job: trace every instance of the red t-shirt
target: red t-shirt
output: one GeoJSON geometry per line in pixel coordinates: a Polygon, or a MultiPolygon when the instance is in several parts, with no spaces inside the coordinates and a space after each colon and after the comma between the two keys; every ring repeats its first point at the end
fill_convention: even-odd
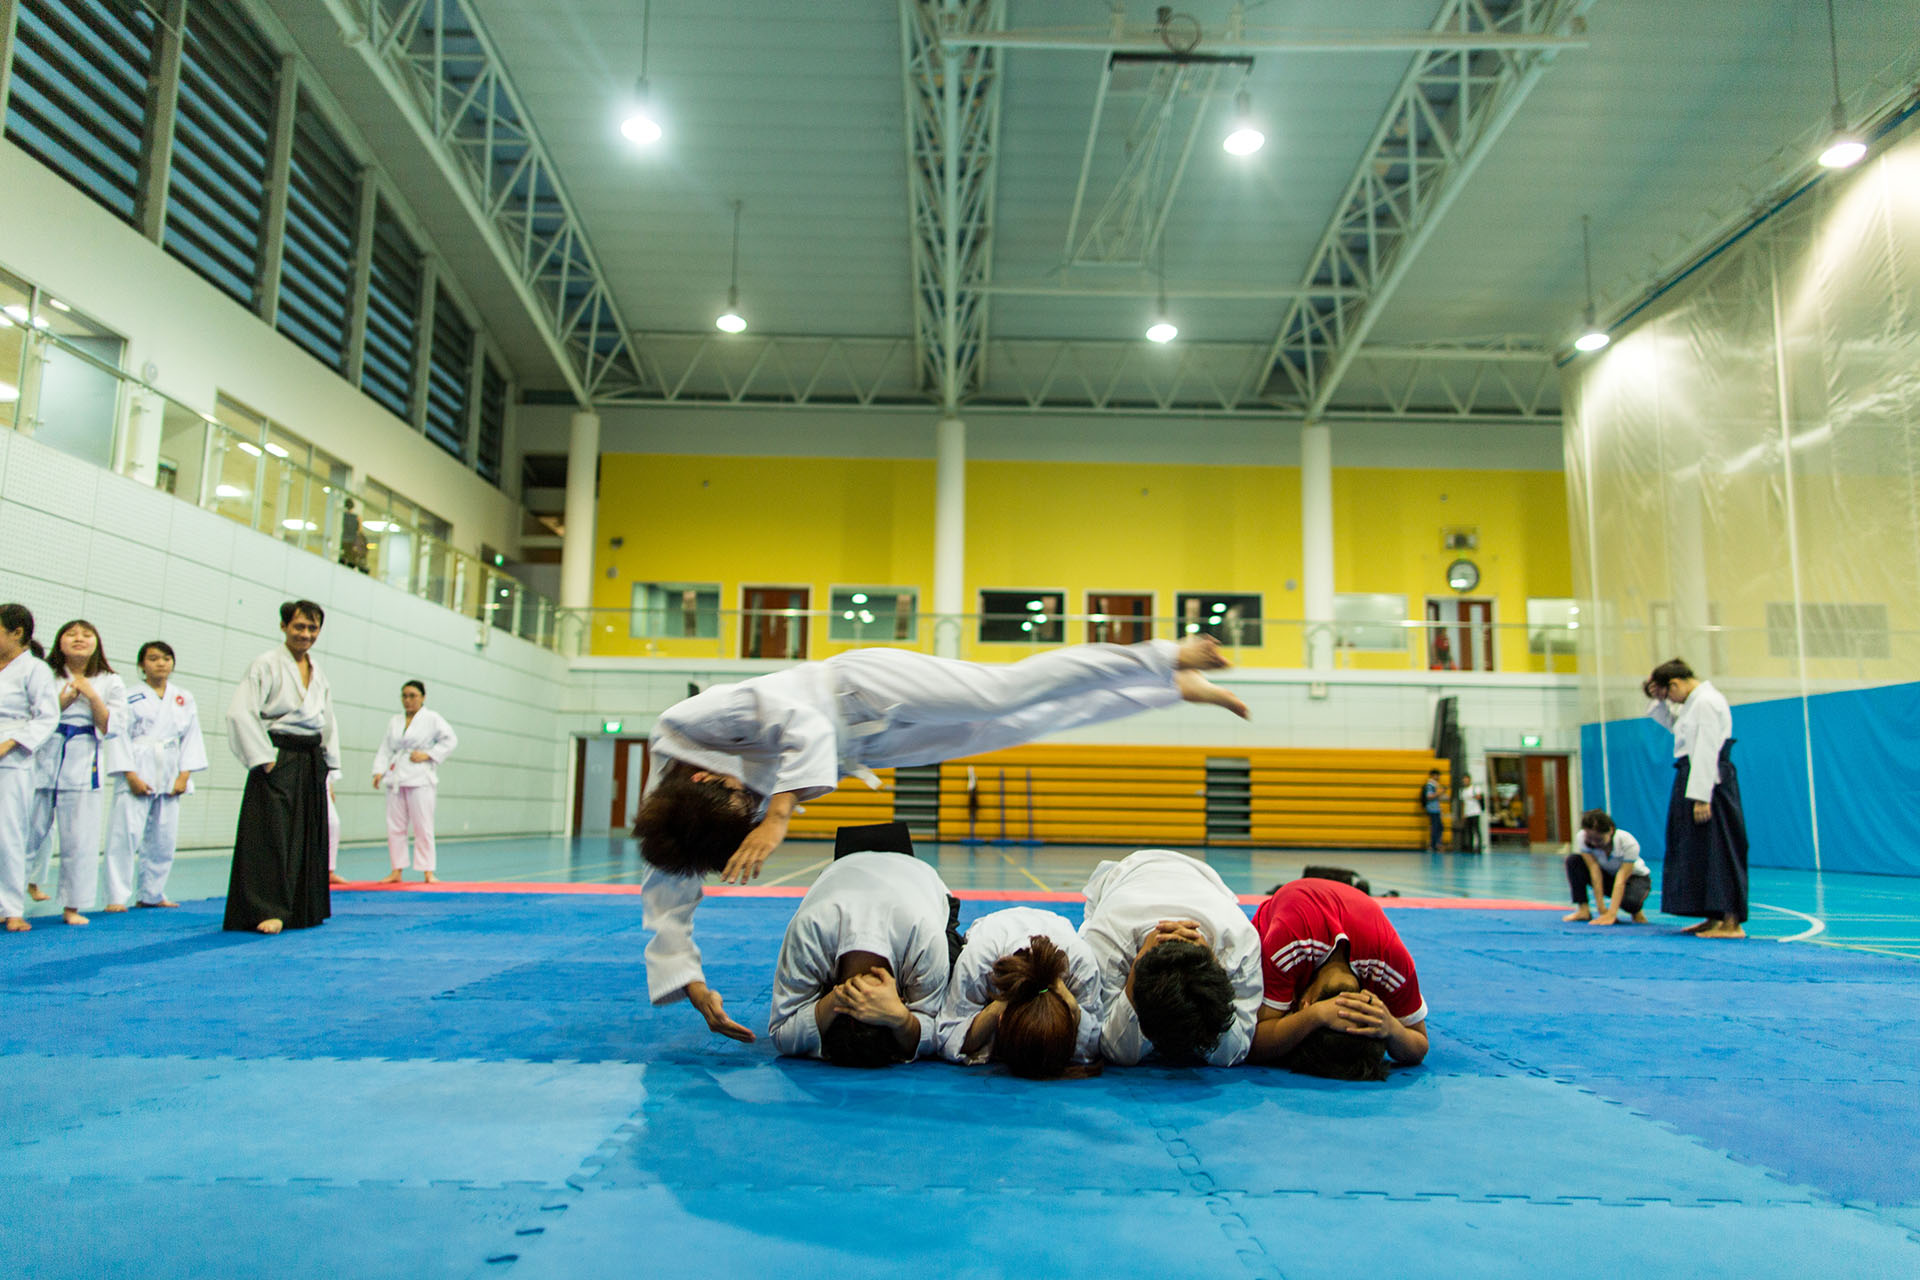
{"type": "Polygon", "coordinates": [[[1363,988],[1375,992],[1395,1018],[1406,1025],[1421,1022],[1428,1016],[1411,956],[1376,901],[1345,883],[1320,879],[1302,879],[1283,885],[1254,913],[1253,922],[1262,939],[1265,1004],[1288,1011],[1341,939],[1348,940],[1350,963],[1363,988]]]}

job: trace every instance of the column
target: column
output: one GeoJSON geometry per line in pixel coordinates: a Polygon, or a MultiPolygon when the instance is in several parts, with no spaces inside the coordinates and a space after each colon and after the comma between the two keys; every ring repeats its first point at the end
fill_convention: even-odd
{"type": "Polygon", "coordinates": [[[933,611],[939,617],[935,624],[934,653],[944,657],[959,657],[964,624],[958,615],[964,613],[966,428],[963,420],[949,414],[939,420],[936,430],[936,488],[933,611]]]}
{"type": "Polygon", "coordinates": [[[590,410],[580,410],[571,415],[559,602],[563,609],[585,609],[591,607],[595,548],[596,500],[600,431],[600,415],[590,410]]]}
{"type": "Polygon", "coordinates": [[[137,387],[129,394],[126,417],[114,466],[119,473],[150,487],[157,484],[159,473],[158,468],[163,432],[163,404],[158,393],[137,387]]]}
{"type": "Polygon", "coordinates": [[[1303,614],[1307,621],[1306,636],[1307,666],[1318,671],[1334,667],[1334,568],[1332,476],[1330,427],[1323,422],[1304,425],[1301,440],[1301,482],[1303,614]]]}

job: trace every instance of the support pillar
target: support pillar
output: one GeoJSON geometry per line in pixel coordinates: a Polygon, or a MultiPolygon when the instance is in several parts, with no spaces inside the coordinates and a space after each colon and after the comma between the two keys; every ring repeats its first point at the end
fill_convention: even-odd
{"type": "Polygon", "coordinates": [[[114,465],[116,471],[149,487],[157,485],[159,474],[158,468],[163,432],[163,404],[158,393],[142,388],[134,388],[128,398],[127,411],[114,465]]]}
{"type": "Polygon", "coordinates": [[[939,420],[936,430],[936,488],[933,611],[936,616],[933,652],[942,657],[960,657],[965,607],[964,583],[965,565],[965,499],[966,429],[963,421],[950,413],[939,420]]]}
{"type": "Polygon", "coordinates": [[[591,608],[594,565],[598,460],[601,422],[598,413],[582,409],[571,416],[560,584],[560,606],[566,609],[591,608]]]}
{"type": "Polygon", "coordinates": [[[1334,666],[1334,552],[1331,445],[1330,427],[1323,422],[1304,425],[1301,440],[1301,481],[1303,614],[1306,620],[1306,656],[1309,669],[1328,670],[1334,666]]]}

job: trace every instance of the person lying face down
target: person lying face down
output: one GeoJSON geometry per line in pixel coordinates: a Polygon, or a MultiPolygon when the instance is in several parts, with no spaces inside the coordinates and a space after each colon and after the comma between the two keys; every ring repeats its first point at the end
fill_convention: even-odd
{"type": "Polygon", "coordinates": [[[1302,879],[1281,886],[1253,915],[1261,939],[1264,998],[1248,1061],[1284,1066],[1299,1072],[1332,1079],[1376,1081],[1387,1078],[1386,1057],[1407,1066],[1422,1061],[1428,1049],[1427,1013],[1412,958],[1377,902],[1349,885],[1321,879],[1302,879]]]}
{"type": "Polygon", "coordinates": [[[997,1062],[1023,1078],[1046,1079],[1093,1073],[1080,1069],[1096,1062],[1103,1002],[1098,967],[1093,954],[1063,915],[1035,908],[1015,907],[983,915],[967,930],[966,943],[950,979],[936,1026],[941,1052],[951,1061],[966,1063],[997,1062]]]}
{"type": "Polygon", "coordinates": [[[770,1034],[782,1055],[818,1057],[840,1066],[878,1067],[911,1060],[935,1047],[935,1020],[948,984],[951,961],[947,936],[949,891],[931,865],[900,853],[860,851],[837,859],[814,881],[789,924],[780,950],[770,1016],[770,1034]]]}
{"type": "Polygon", "coordinates": [[[1151,849],[1098,865],[1086,888],[1087,908],[1080,934],[1098,961],[1106,1010],[1101,1029],[1101,1055],[1122,1066],[1138,1063],[1150,1047],[1173,1061],[1199,1060],[1218,1067],[1238,1064],[1248,1053],[1261,994],[1259,937],[1236,898],[1210,866],[1176,851],[1151,849]]]}

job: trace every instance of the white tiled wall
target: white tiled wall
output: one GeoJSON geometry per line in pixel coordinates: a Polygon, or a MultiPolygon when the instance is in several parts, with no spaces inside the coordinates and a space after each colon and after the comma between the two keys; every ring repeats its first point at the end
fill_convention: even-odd
{"type": "Polygon", "coordinates": [[[0,600],[24,602],[33,612],[43,644],[65,620],[83,616],[100,628],[115,668],[129,682],[139,679],[133,659],[143,641],[164,638],[179,655],[178,679],[199,701],[212,766],[182,811],[181,846],[186,848],[230,845],[243,776],[227,747],[224,714],[235,683],[258,653],[279,642],[279,602],[300,596],[320,603],[328,615],[317,653],[332,683],[341,727],[344,776],[340,791],[344,840],[384,839],[384,801],[370,787],[372,756],[406,678],[425,682],[430,704],[456,726],[461,748],[443,771],[437,823],[443,837],[558,831],[567,766],[559,707],[569,678],[565,662],[555,655],[123,478],[0,429],[0,600]]]}

